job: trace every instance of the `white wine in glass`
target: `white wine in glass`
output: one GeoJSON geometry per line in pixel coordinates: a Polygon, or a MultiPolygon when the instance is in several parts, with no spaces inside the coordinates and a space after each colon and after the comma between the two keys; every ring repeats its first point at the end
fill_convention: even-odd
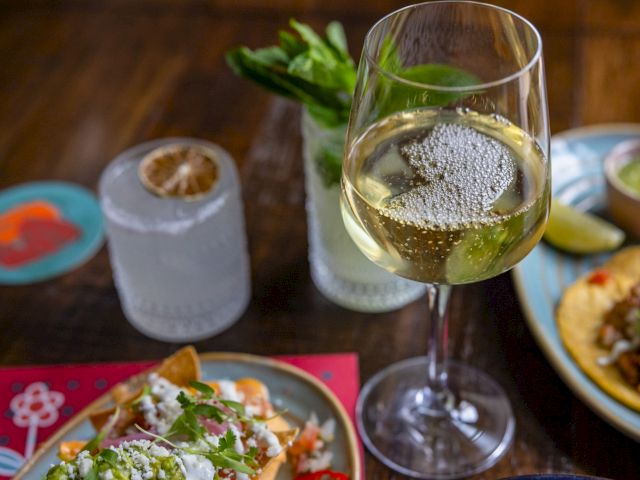
{"type": "Polygon", "coordinates": [[[447,359],[447,305],[451,286],[485,280],[509,270],[530,252],[542,236],[548,216],[550,192],[548,117],[540,35],[527,20],[502,8],[474,2],[446,1],[409,6],[385,17],[373,26],[365,40],[348,132],[342,180],[342,213],[348,231],[364,254],[381,267],[400,276],[427,284],[430,317],[428,355],[391,365],[371,378],[362,390],[357,406],[357,423],[367,448],[389,467],[416,478],[458,478],[488,469],[506,453],[513,439],[515,424],[509,402],[502,388],[480,369],[447,359]]]}

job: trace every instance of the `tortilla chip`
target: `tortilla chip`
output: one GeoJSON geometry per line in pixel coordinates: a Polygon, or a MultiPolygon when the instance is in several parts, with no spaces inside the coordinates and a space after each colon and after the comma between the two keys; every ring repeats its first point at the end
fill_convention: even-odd
{"type": "MultiPolygon", "coordinates": [[[[290,429],[285,431],[279,432],[274,431],[274,433],[278,438],[279,442],[282,447],[282,452],[277,456],[270,459],[266,464],[261,467],[261,473],[252,477],[252,480],[274,480],[280,468],[286,461],[286,451],[298,435],[298,429],[290,429]]],[[[282,421],[286,423],[283,419],[282,421]]]]}
{"type": "Polygon", "coordinates": [[[609,270],[618,273],[628,275],[636,279],[636,281],[640,281],[640,246],[626,248],[617,253],[609,260],[605,266],[609,270]]]}
{"type": "Polygon", "coordinates": [[[188,386],[190,382],[201,378],[200,361],[194,346],[187,346],[178,351],[171,356],[164,360],[156,372],[161,377],[165,378],[172,383],[180,387],[184,387],[188,386]]]}
{"type": "Polygon", "coordinates": [[[597,359],[609,355],[609,350],[597,344],[597,336],[605,314],[614,304],[621,300],[628,294],[631,287],[640,280],[640,248],[635,248],[632,256],[625,250],[613,258],[617,261],[603,267],[612,274],[605,284],[589,283],[590,274],[579,279],[565,291],[557,311],[557,320],[560,336],[566,348],[583,371],[604,391],[628,407],[640,411],[640,393],[625,381],[615,365],[603,366],[598,365],[597,359]],[[638,266],[638,274],[633,276],[619,272],[626,266],[626,272],[632,272],[638,266]]]}
{"type": "MultiPolygon", "coordinates": [[[[146,383],[149,373],[155,372],[161,377],[180,387],[187,387],[192,380],[199,380],[201,374],[199,358],[194,346],[187,346],[165,359],[159,366],[129,379],[113,387],[111,394],[116,405],[125,405],[136,399],[142,392],[146,383]]],[[[115,406],[92,413],[89,418],[96,431],[101,430],[104,425],[115,411],[115,406]]],[[[126,413],[126,409],[121,413],[121,417],[116,427],[118,431],[129,426],[134,418],[126,413]]]]}

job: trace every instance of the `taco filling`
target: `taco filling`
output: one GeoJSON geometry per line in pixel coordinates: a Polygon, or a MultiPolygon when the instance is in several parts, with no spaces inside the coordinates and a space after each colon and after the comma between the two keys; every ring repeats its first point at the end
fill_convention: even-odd
{"type": "Polygon", "coordinates": [[[602,366],[615,365],[627,382],[636,389],[640,391],[640,282],[633,286],[625,297],[613,305],[611,309],[605,313],[602,325],[598,333],[597,342],[610,351],[609,355],[598,358],[598,364],[602,366]]]}

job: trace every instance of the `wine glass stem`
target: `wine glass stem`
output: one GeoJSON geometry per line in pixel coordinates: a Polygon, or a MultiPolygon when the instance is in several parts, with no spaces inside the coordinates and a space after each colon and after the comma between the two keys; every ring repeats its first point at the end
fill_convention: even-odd
{"type": "Polygon", "coordinates": [[[448,328],[448,305],[451,289],[451,285],[427,284],[427,294],[429,313],[429,333],[428,356],[429,359],[427,377],[427,389],[433,394],[439,395],[444,394],[447,390],[448,328]]]}

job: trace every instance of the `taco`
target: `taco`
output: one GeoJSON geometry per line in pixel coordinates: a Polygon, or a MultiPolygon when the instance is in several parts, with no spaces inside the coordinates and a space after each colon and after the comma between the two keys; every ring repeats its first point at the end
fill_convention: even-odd
{"type": "Polygon", "coordinates": [[[93,440],[64,442],[60,445],[59,455],[63,461],[50,469],[46,475],[46,480],[148,480],[156,478],[170,480],[198,479],[272,480],[286,459],[286,451],[297,436],[297,429],[291,429],[286,421],[275,412],[269,400],[269,392],[263,383],[254,378],[201,382],[199,360],[193,348],[187,347],[165,360],[159,367],[114,388],[111,393],[115,403],[114,407],[91,414],[91,421],[98,433],[93,440]]]}
{"type": "Polygon", "coordinates": [[[640,411],[640,247],[632,247],[621,251],[607,263],[595,271],[580,278],[564,292],[557,311],[557,322],[560,336],[566,348],[583,371],[603,390],[630,408],[640,411]]]}

